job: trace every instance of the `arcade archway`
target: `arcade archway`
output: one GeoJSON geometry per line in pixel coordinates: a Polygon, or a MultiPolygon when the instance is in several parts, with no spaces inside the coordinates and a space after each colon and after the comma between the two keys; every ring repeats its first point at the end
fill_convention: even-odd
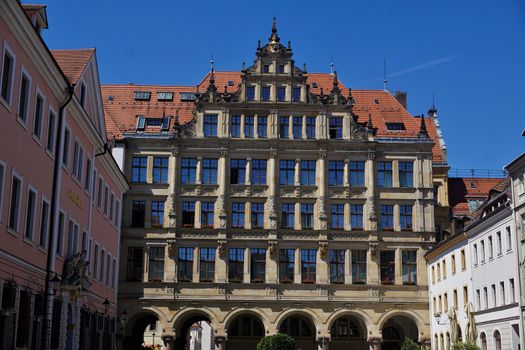
{"type": "Polygon", "coordinates": [[[351,315],[343,315],[333,321],[330,327],[330,333],[331,337],[330,348],[332,350],[344,350],[348,349],[359,350],[367,350],[369,347],[367,340],[367,329],[365,324],[355,316],[351,315]]]}
{"type": "Polygon", "coordinates": [[[263,323],[257,316],[250,314],[242,314],[233,319],[229,325],[227,333],[228,333],[227,348],[229,350],[240,350],[255,349],[260,339],[265,336],[265,331],[263,323]]]}
{"type": "Polygon", "coordinates": [[[381,350],[400,350],[403,342],[405,338],[409,338],[416,342],[418,341],[418,328],[415,322],[409,317],[401,315],[397,315],[388,319],[383,325],[381,330],[382,334],[382,343],[381,350]]]}
{"type": "Polygon", "coordinates": [[[142,344],[146,342],[145,339],[145,332],[151,324],[156,324],[159,319],[158,315],[148,311],[142,311],[132,316],[126,323],[124,331],[123,345],[123,349],[132,350],[142,350],[142,344]]]}
{"type": "Polygon", "coordinates": [[[302,315],[291,315],[282,320],[279,326],[279,332],[286,334],[294,338],[296,342],[297,349],[306,350],[316,350],[315,333],[315,327],[311,320],[306,317],[302,315]]]}

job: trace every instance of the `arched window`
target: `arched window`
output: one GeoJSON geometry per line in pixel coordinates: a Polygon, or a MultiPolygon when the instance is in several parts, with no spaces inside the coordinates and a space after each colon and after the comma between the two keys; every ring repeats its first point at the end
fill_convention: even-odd
{"type": "Polygon", "coordinates": [[[255,317],[250,315],[238,317],[234,320],[228,329],[228,335],[231,337],[260,337],[264,336],[264,331],[262,323],[255,317]]]}
{"type": "Polygon", "coordinates": [[[349,317],[340,317],[332,324],[331,329],[331,337],[340,338],[349,337],[356,338],[361,336],[359,328],[357,324],[349,317]]]}
{"type": "Polygon", "coordinates": [[[385,327],[382,331],[383,340],[400,340],[401,338],[400,332],[396,328],[392,326],[387,326],[389,327],[385,327]]]}
{"type": "Polygon", "coordinates": [[[298,316],[292,316],[285,319],[281,324],[279,328],[279,332],[282,333],[287,334],[293,337],[311,337],[315,334],[309,321],[302,317],[298,316]]]}
{"type": "Polygon", "coordinates": [[[495,348],[496,350],[500,350],[502,349],[501,342],[501,336],[499,331],[497,330],[495,331],[493,337],[494,335],[495,348]]]}
{"type": "Polygon", "coordinates": [[[481,343],[481,350],[486,350],[488,349],[487,342],[486,334],[483,331],[480,335],[481,343]]]}

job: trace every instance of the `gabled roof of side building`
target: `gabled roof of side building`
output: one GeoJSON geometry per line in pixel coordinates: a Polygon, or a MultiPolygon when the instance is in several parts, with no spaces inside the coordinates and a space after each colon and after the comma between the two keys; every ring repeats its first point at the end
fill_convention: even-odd
{"type": "Polygon", "coordinates": [[[95,52],[95,48],[89,48],[85,49],[77,49],[55,50],[50,50],[53,56],[63,72],[68,79],[71,84],[75,85],[78,81],[85,69],[88,63],[95,52]]]}

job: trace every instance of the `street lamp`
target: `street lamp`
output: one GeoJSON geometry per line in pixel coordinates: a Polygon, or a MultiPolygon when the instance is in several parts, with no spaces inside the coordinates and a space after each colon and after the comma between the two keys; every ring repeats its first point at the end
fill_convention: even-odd
{"type": "Polygon", "coordinates": [[[156,335],[154,331],[152,334],[153,339],[152,342],[153,347],[155,344],[155,335],[156,335]]]}
{"type": "Polygon", "coordinates": [[[109,309],[110,303],[108,299],[106,298],[108,297],[106,297],[103,303],[102,303],[104,307],[104,314],[107,314],[109,309]]]}
{"type": "Polygon", "coordinates": [[[127,310],[125,310],[121,313],[120,318],[121,324],[123,324],[127,321],[128,315],[127,310]]]}
{"type": "Polygon", "coordinates": [[[441,319],[443,318],[441,313],[438,312],[434,314],[434,318],[435,318],[437,324],[440,325],[445,325],[447,324],[446,320],[441,319]]]}
{"type": "Polygon", "coordinates": [[[61,282],[61,280],[59,276],[55,273],[52,279],[50,279],[50,286],[52,289],[55,296],[57,293],[58,287],[59,289],[59,285],[61,282]]]}

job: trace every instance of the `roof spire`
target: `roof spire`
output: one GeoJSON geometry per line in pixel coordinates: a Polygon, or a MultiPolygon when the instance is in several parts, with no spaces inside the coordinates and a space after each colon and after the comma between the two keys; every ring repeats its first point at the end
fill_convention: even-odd
{"type": "Polygon", "coordinates": [[[387,88],[387,73],[386,58],[384,60],[384,81],[383,79],[384,87],[384,91],[388,91],[387,88]]]}
{"type": "Polygon", "coordinates": [[[214,85],[215,81],[214,74],[214,63],[213,54],[212,54],[210,62],[210,70],[211,74],[210,75],[210,85],[214,85]]]}
{"type": "Polygon", "coordinates": [[[338,80],[337,71],[334,71],[333,74],[333,84],[334,88],[337,88],[338,86],[338,80]]]}
{"type": "Polygon", "coordinates": [[[334,74],[334,66],[333,57],[331,57],[330,68],[330,74],[334,74]]]}
{"type": "Polygon", "coordinates": [[[438,111],[435,106],[435,103],[434,94],[432,94],[432,106],[428,111],[429,118],[430,117],[437,117],[437,111],[438,111]]]}
{"type": "Polygon", "coordinates": [[[420,129],[418,135],[418,136],[423,137],[424,137],[428,138],[429,137],[426,126],[424,114],[422,114],[421,117],[420,129]]]}
{"type": "Polygon", "coordinates": [[[271,34],[269,38],[269,42],[275,44],[275,43],[279,43],[280,39],[277,33],[276,17],[273,17],[273,22],[272,27],[271,34]]]}

